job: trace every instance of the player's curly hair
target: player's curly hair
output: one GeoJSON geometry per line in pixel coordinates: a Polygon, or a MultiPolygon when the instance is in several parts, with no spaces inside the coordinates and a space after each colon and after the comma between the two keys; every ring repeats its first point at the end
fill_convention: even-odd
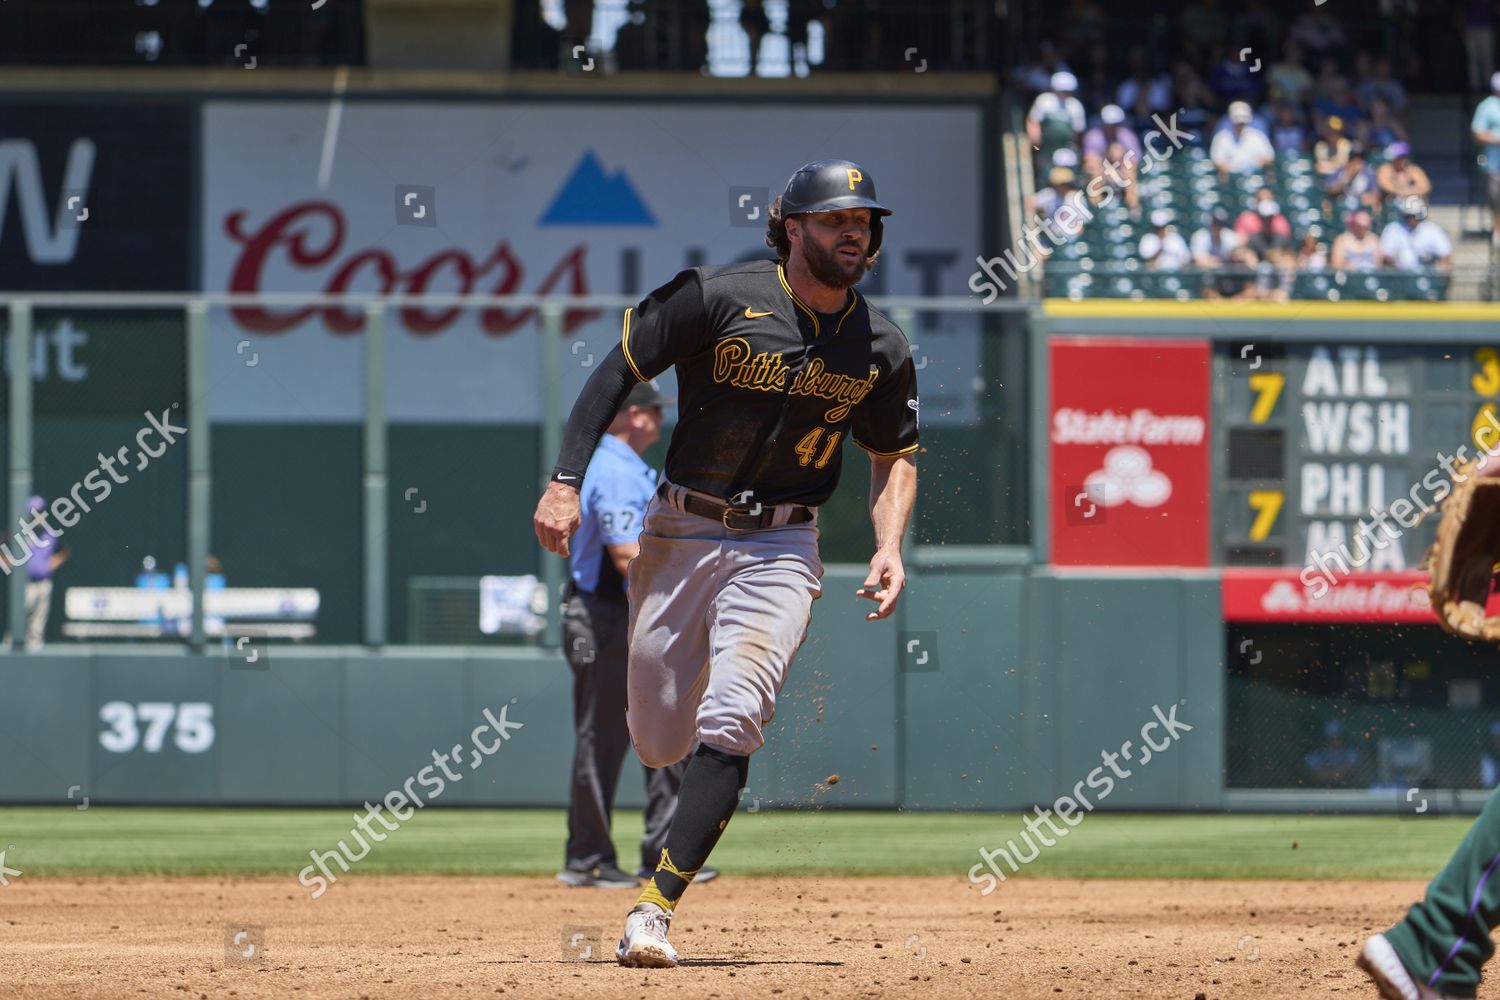
{"type": "MultiPolygon", "coordinates": [[[[786,227],[786,219],[782,211],[782,196],[778,195],[769,206],[767,229],[765,239],[766,245],[775,250],[781,263],[785,264],[790,256],[791,246],[786,227]]],[[[877,250],[866,258],[866,270],[873,269],[882,251],[877,250]]]]}

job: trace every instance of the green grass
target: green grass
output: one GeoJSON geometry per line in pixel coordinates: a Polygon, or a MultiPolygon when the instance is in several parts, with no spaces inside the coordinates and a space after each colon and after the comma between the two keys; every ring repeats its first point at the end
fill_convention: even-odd
{"type": "MultiPolygon", "coordinates": [[[[1122,815],[1094,813],[1022,871],[1022,877],[1329,878],[1427,878],[1443,865],[1472,820],[1467,818],[1173,815],[1122,815]]],[[[358,850],[349,833],[354,818],[348,810],[4,807],[0,809],[0,848],[10,849],[5,863],[28,876],[262,874],[294,874],[309,863],[309,850],[332,850],[341,838],[358,850]]],[[[1019,814],[872,813],[827,811],[751,813],[741,810],[714,856],[715,865],[738,875],[858,875],[911,874],[963,876],[978,859],[979,847],[1000,848],[1023,829],[1019,814]]],[[[552,874],[561,863],[566,816],[559,810],[434,810],[414,814],[357,866],[361,873],[540,875],[552,874]]],[[[639,813],[629,810],[615,819],[619,858],[628,868],[638,857],[639,813]]]]}

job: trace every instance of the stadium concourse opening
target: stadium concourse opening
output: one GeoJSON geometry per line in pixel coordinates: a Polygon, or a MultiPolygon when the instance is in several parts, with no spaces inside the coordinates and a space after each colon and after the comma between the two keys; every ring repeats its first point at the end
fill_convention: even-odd
{"type": "Polygon", "coordinates": [[[1500,782],[1500,690],[1487,681],[1494,675],[1493,651],[1482,645],[1450,640],[1433,624],[1389,625],[1351,624],[1252,625],[1231,623],[1226,633],[1227,693],[1226,786],[1235,789],[1366,789],[1387,811],[1408,788],[1493,790],[1500,782]]]}

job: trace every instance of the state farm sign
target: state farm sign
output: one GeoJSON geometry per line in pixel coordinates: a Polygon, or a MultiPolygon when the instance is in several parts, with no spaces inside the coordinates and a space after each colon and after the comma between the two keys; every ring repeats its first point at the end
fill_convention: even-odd
{"type": "Polygon", "coordinates": [[[1208,564],[1208,428],[1210,347],[1207,341],[1164,341],[1055,337],[1049,341],[1051,404],[1049,426],[1050,463],[1051,563],[1061,566],[1203,566],[1208,564]]]}
{"type": "MultiPolygon", "coordinates": [[[[638,298],[686,267],[764,257],[764,206],[736,203],[733,190],[777,190],[803,161],[828,154],[828,121],[840,121],[836,154],[865,162],[901,221],[888,224],[881,264],[865,292],[966,295],[963,262],[978,250],[977,215],[952,212],[953,203],[979,203],[980,116],[975,106],[631,104],[523,102],[351,102],[334,125],[325,102],[288,99],[270,102],[206,102],[203,112],[202,288],[242,293],[621,294],[638,298]]],[[[362,309],[278,303],[210,312],[211,413],[215,421],[350,422],[364,412],[364,317],[362,309]]],[[[386,349],[389,415],[395,421],[534,423],[542,414],[541,317],[530,308],[458,309],[435,305],[391,310],[386,349]]],[[[973,374],[980,366],[977,317],[944,316],[910,338],[920,344],[925,423],[936,425],[978,421],[973,374]]],[[[564,315],[563,401],[571,402],[601,358],[619,342],[621,310],[576,309],[564,315]]]]}
{"type": "Polygon", "coordinates": [[[1435,623],[1426,586],[1426,574],[1412,571],[1350,574],[1337,578],[1331,587],[1319,580],[1304,585],[1297,569],[1224,569],[1220,596],[1225,621],[1256,622],[1435,623]]]}

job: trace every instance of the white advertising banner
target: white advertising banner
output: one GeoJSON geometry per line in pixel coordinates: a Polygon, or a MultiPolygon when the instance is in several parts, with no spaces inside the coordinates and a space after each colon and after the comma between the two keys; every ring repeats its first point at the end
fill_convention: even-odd
{"type": "MultiPolygon", "coordinates": [[[[206,103],[203,113],[202,289],[221,292],[618,293],[639,297],[685,267],[764,257],[764,206],[801,162],[826,156],[858,160],[868,169],[882,201],[892,208],[879,270],[860,285],[865,293],[964,295],[980,239],[980,117],[977,109],[862,105],[350,102],[337,115],[323,102],[229,102],[206,103]]],[[[356,422],[363,414],[363,317],[360,310],[279,306],[211,310],[211,413],[218,422],[356,422]]],[[[529,309],[456,310],[433,306],[390,311],[388,416],[399,422],[533,423],[542,415],[541,316],[529,309]]],[[[907,331],[921,370],[924,423],[973,422],[979,353],[974,317],[934,314],[907,331]]],[[[620,309],[565,313],[564,399],[570,401],[619,336],[620,309]]]]}

